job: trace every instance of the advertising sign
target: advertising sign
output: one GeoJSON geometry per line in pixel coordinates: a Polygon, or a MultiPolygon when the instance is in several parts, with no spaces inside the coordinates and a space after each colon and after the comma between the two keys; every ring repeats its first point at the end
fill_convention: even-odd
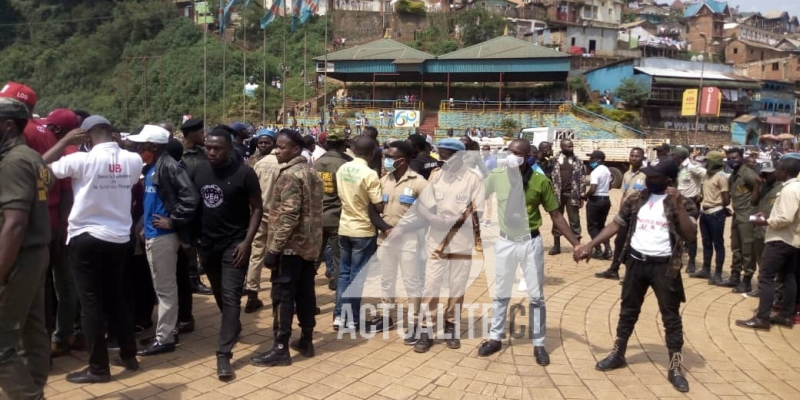
{"type": "Polygon", "coordinates": [[[681,111],[681,116],[696,116],[697,110],[698,93],[698,89],[686,89],[683,94],[682,104],[681,111]]]}
{"type": "Polygon", "coordinates": [[[401,110],[399,109],[394,111],[394,127],[419,127],[420,123],[420,112],[416,110],[401,110]]]}
{"type": "Polygon", "coordinates": [[[721,107],[722,93],[717,87],[704,87],[702,90],[700,116],[719,116],[721,107]]]}

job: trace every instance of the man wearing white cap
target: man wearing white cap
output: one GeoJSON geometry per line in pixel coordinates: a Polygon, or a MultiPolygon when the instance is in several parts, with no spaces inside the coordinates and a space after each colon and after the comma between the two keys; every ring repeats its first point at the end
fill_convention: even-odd
{"type": "Polygon", "coordinates": [[[138,182],[142,169],[142,159],[138,154],[122,150],[114,140],[110,123],[104,117],[95,115],[84,119],[80,128],[70,132],[42,157],[49,163],[57,179],[71,178],[74,195],[74,203],[69,216],[67,242],[70,247],[72,268],[82,309],[81,316],[89,353],[89,368],[68,374],[65,379],[72,383],[84,384],[110,381],[110,370],[105,338],[107,328],[116,337],[120,347],[118,363],[130,370],[138,369],[132,315],[123,298],[123,274],[131,240],[131,187],[138,182]],[[90,152],[78,152],[59,158],[69,144],[81,144],[88,138],[91,144],[90,152]]]}
{"type": "Polygon", "coordinates": [[[137,150],[145,164],[144,171],[144,222],[140,237],[144,237],[145,249],[151,269],[154,287],[158,300],[158,320],[155,339],[137,352],[139,356],[157,355],[175,350],[174,332],[178,321],[178,292],[176,274],[177,258],[182,242],[189,246],[189,225],[195,216],[199,202],[199,195],[186,170],[165,151],[170,135],[166,129],[153,125],[145,125],[140,134],[128,136],[128,140],[137,144],[137,150]]]}

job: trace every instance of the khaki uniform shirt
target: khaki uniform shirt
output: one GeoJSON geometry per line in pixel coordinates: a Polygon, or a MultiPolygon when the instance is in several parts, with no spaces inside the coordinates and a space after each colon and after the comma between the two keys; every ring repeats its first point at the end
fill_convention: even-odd
{"type": "Polygon", "coordinates": [[[630,194],[638,192],[645,189],[646,186],[645,183],[646,176],[639,170],[635,171],[629,170],[624,174],[622,187],[623,193],[623,202],[630,194]]]}
{"type": "Polygon", "coordinates": [[[339,235],[360,238],[372,237],[376,235],[375,228],[369,218],[368,207],[373,204],[379,204],[382,200],[380,183],[377,173],[369,167],[364,159],[356,158],[352,161],[344,164],[337,170],[336,179],[339,198],[342,203],[342,210],[339,223],[339,235]]]}
{"type": "MultiPolygon", "coordinates": [[[[474,211],[483,211],[485,192],[482,178],[476,171],[464,165],[455,172],[441,170],[437,173],[432,173],[427,187],[420,198],[421,205],[429,209],[436,206],[436,215],[447,217],[460,217],[471,203],[474,211]]],[[[445,254],[464,254],[471,255],[475,246],[475,237],[471,220],[467,218],[466,222],[461,226],[448,245],[443,249],[445,254]]],[[[435,249],[440,245],[452,226],[438,226],[432,225],[428,237],[428,249],[435,249]]]]}
{"type": "Polygon", "coordinates": [[[767,221],[768,225],[765,237],[765,243],[776,241],[781,241],[796,248],[800,248],[800,182],[795,177],[785,182],[780,192],[777,196],[771,212],[767,221]]]}
{"type": "Polygon", "coordinates": [[[0,176],[4,177],[0,181],[0,226],[4,226],[5,220],[3,214],[3,210],[17,210],[24,211],[29,213],[28,225],[24,233],[21,249],[37,246],[45,246],[51,243],[51,228],[47,194],[55,180],[39,154],[24,144],[24,140],[20,137],[8,141],[3,147],[11,147],[8,151],[0,155],[0,176]]]}
{"type": "Polygon", "coordinates": [[[702,185],[702,179],[706,173],[705,169],[688,159],[681,167],[678,176],[678,189],[684,197],[693,198],[701,195],[702,185]]]}
{"type": "Polygon", "coordinates": [[[701,206],[703,210],[723,206],[722,193],[729,192],[728,180],[719,172],[711,176],[706,176],[703,178],[702,191],[703,198],[701,206]]]}
{"type": "Polygon", "coordinates": [[[736,220],[740,222],[749,222],[749,217],[753,214],[754,208],[751,201],[752,189],[754,188],[757,175],[755,171],[746,166],[742,166],[733,174],[729,177],[729,184],[731,196],[731,202],[736,220]]]}
{"type": "MultiPolygon", "coordinates": [[[[409,168],[399,180],[396,180],[393,173],[388,173],[381,178],[382,198],[384,205],[384,211],[382,216],[385,222],[391,226],[397,226],[401,219],[412,219],[416,216],[409,214],[414,212],[412,206],[417,200],[427,186],[427,181],[420,175],[413,171],[409,168]]],[[[415,246],[414,241],[406,240],[401,240],[402,243],[407,243],[412,251],[415,246]]],[[[385,238],[385,234],[381,232],[378,238],[379,243],[382,243],[385,238]]],[[[416,232],[411,232],[404,234],[410,237],[416,237],[416,232]]]]}
{"type": "Polygon", "coordinates": [[[262,193],[263,213],[263,219],[267,219],[269,215],[269,211],[271,206],[271,199],[273,195],[273,187],[279,173],[284,164],[279,164],[277,158],[273,153],[259,160],[253,167],[253,168],[258,178],[262,193]]]}

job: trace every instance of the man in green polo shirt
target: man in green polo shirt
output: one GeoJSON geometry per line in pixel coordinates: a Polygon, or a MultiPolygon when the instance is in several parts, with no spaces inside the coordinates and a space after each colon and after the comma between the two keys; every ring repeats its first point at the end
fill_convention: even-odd
{"type": "Polygon", "coordinates": [[[485,192],[487,197],[495,192],[497,198],[500,233],[495,248],[496,288],[493,297],[493,314],[489,340],[482,344],[477,353],[481,356],[488,356],[500,351],[517,264],[521,266],[530,301],[529,308],[530,333],[534,347],[534,355],[538,364],[544,366],[550,364],[549,356],[544,346],[546,321],[545,304],[543,291],[544,279],[544,246],[539,230],[542,224],[540,205],[549,213],[554,225],[574,247],[579,241],[558,209],[559,205],[552,184],[544,174],[534,171],[525,160],[530,152],[530,144],[522,139],[516,139],[508,146],[507,167],[495,169],[486,180],[485,192]]]}

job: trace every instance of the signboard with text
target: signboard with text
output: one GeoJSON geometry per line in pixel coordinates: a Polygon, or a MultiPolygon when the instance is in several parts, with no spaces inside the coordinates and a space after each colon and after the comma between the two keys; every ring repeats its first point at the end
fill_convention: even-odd
{"type": "Polygon", "coordinates": [[[697,110],[698,93],[698,89],[686,89],[683,94],[682,104],[681,111],[681,116],[696,116],[697,110]]]}
{"type": "Polygon", "coordinates": [[[700,110],[700,116],[719,116],[720,112],[722,97],[722,93],[717,87],[703,87],[702,92],[700,110]]]}

